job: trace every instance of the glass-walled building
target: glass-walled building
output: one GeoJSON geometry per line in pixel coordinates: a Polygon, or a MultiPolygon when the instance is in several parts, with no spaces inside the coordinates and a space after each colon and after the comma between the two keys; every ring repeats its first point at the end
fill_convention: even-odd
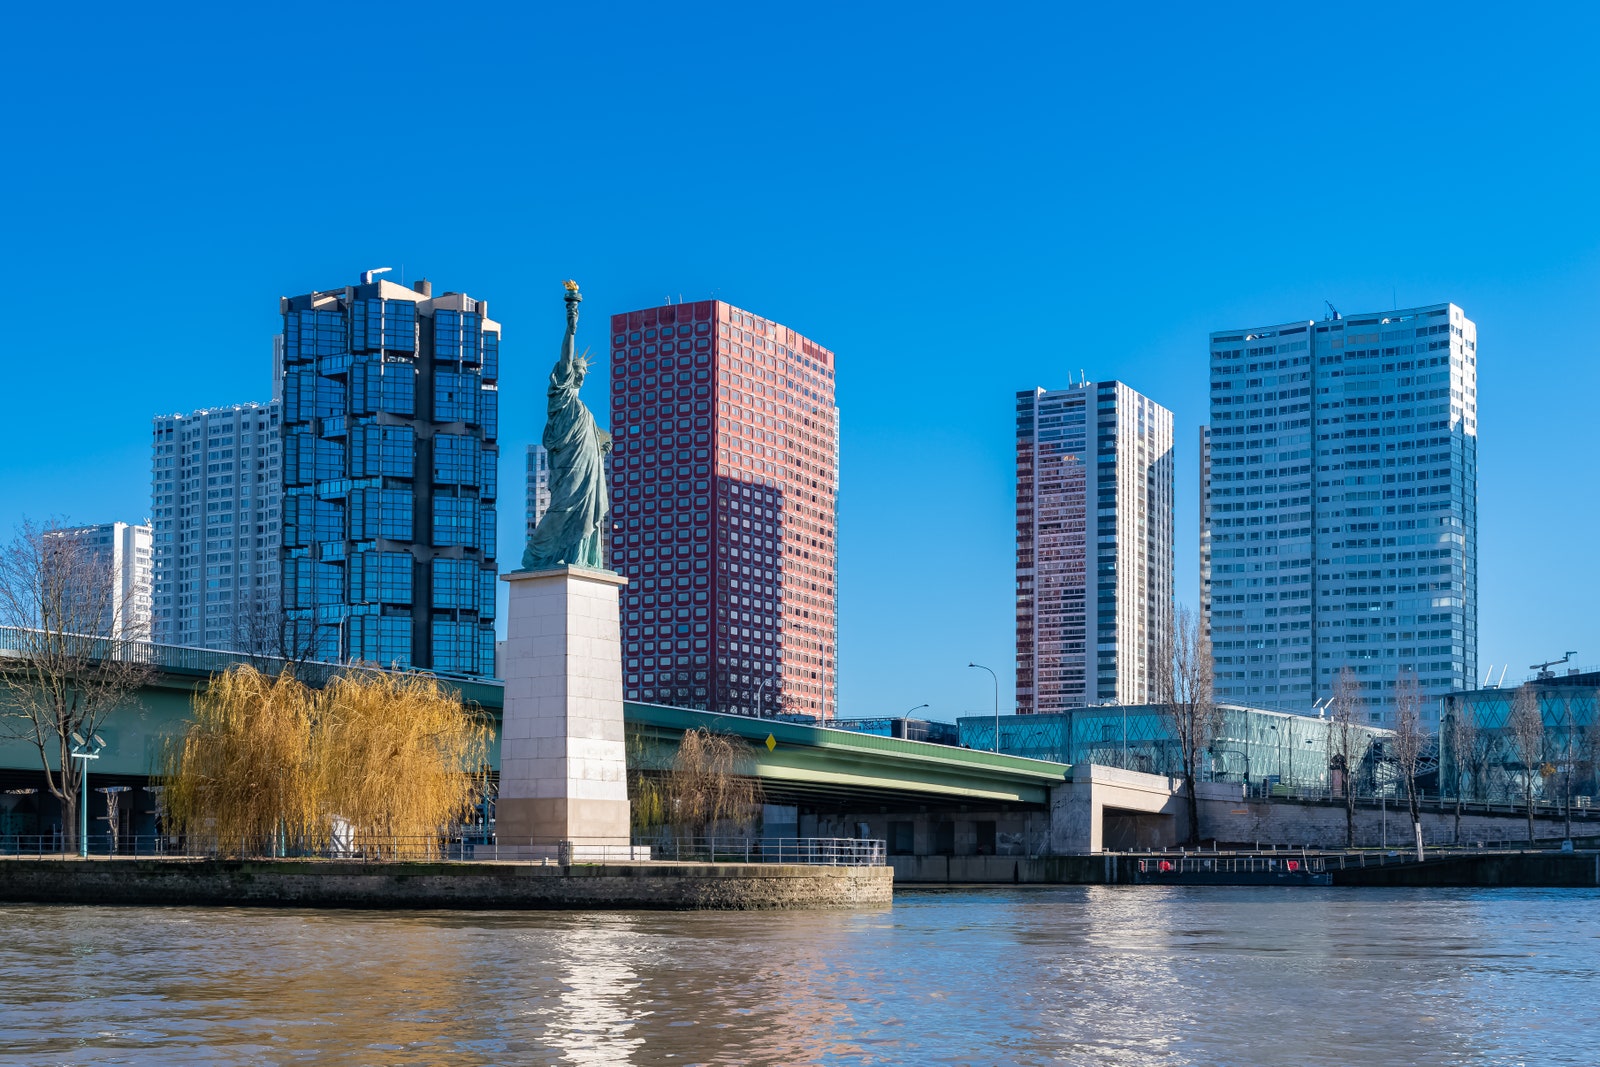
{"type": "MultiPolygon", "coordinates": [[[[1064,763],[1089,763],[1163,775],[1181,774],[1179,750],[1164,709],[1160,704],[1088,706],[1061,713],[1002,716],[1000,720],[1000,750],[1007,754],[1064,763]]],[[[1247,783],[1256,788],[1318,792],[1330,789],[1330,766],[1338,765],[1339,742],[1332,737],[1333,724],[1327,719],[1230,704],[1220,705],[1221,726],[1205,746],[1201,777],[1205,780],[1247,783]]],[[[1352,735],[1352,762],[1356,764],[1356,788],[1364,793],[1394,788],[1395,781],[1383,742],[1391,732],[1358,724],[1352,735]]],[[[977,750],[994,750],[995,722],[994,716],[971,716],[958,719],[961,746],[977,750]]]]}
{"type": "Polygon", "coordinates": [[[282,299],[284,494],[282,595],[293,643],[316,659],[417,667],[466,675],[493,675],[496,595],[499,323],[488,317],[487,302],[449,291],[435,298],[426,280],[411,289],[367,276],[357,285],[282,299]]]}
{"type": "MultiPolygon", "coordinates": [[[[1329,696],[1347,668],[1358,683],[1364,721],[1392,726],[1395,686],[1402,672],[1414,677],[1424,697],[1438,697],[1474,685],[1477,660],[1477,329],[1459,306],[1445,304],[1222,331],[1210,335],[1211,423],[1202,440],[1202,616],[1208,621],[1215,657],[1217,699],[1277,705],[1303,711],[1329,696]]],[[[1427,727],[1436,728],[1436,701],[1428,700],[1427,727]]]]}
{"type": "Polygon", "coordinates": [[[1532,773],[1532,794],[1538,801],[1590,808],[1600,794],[1600,667],[1535,678],[1523,683],[1539,707],[1539,728],[1520,740],[1512,718],[1519,686],[1484,688],[1451,694],[1440,701],[1440,789],[1447,795],[1488,802],[1519,802],[1524,799],[1528,776],[1532,773]]]}

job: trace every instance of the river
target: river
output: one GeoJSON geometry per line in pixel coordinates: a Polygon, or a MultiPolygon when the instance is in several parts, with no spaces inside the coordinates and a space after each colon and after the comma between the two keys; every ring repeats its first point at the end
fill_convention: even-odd
{"type": "Polygon", "coordinates": [[[1600,1064],[1598,892],[1582,890],[1422,891],[1251,888],[1009,887],[995,890],[902,891],[892,908],[859,912],[725,913],[470,913],[0,907],[0,1064],[1166,1064],[1600,1064]]]}

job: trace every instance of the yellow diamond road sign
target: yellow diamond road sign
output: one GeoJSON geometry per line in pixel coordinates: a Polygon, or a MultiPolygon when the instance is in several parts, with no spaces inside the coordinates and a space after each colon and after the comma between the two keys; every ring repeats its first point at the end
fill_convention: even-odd
{"type": "Polygon", "coordinates": [[[774,750],[777,743],[775,738],[770,732],[765,742],[767,748],[769,752],[774,750]]]}

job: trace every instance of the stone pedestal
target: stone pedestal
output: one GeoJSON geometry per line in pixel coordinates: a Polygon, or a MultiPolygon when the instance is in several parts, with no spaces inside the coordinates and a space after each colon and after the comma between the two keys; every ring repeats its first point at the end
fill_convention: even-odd
{"type": "Polygon", "coordinates": [[[624,740],[618,591],[627,580],[613,573],[565,566],[547,570],[515,572],[501,576],[510,586],[507,632],[501,667],[505,683],[496,825],[500,845],[553,845],[570,841],[577,847],[627,848],[630,839],[624,740]]]}

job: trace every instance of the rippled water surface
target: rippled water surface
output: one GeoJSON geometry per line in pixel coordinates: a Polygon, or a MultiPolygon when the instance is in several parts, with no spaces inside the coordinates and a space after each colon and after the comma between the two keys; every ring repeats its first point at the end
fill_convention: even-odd
{"type": "Polygon", "coordinates": [[[742,913],[444,913],[0,907],[0,1062],[38,1064],[1186,1064],[1600,1064],[1598,894],[1590,891],[1436,891],[1065,888],[902,893],[892,909],[858,912],[742,913]]]}

